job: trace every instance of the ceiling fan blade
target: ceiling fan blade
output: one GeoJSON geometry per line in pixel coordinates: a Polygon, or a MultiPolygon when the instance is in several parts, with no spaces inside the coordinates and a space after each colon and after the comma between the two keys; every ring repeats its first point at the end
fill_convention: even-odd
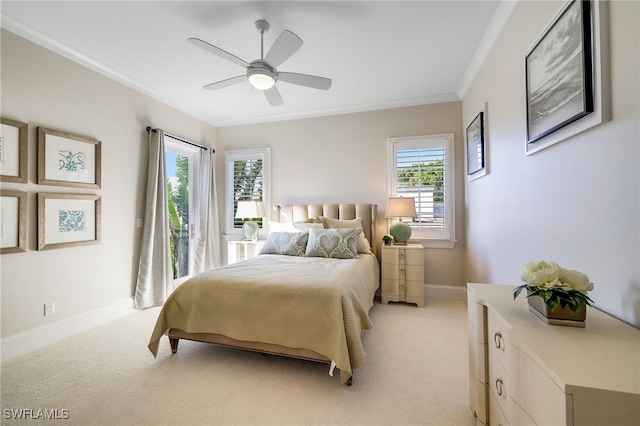
{"type": "Polygon", "coordinates": [[[227,87],[232,85],[241,83],[247,80],[246,75],[241,75],[209,84],[202,87],[208,90],[215,90],[227,87]]]}
{"type": "Polygon", "coordinates": [[[276,40],[268,52],[264,60],[266,62],[271,66],[275,68],[277,67],[285,61],[302,46],[303,42],[297,35],[290,31],[285,30],[276,40]]]}
{"type": "Polygon", "coordinates": [[[229,61],[246,68],[250,65],[247,62],[226,51],[197,38],[189,38],[187,41],[195,46],[196,46],[229,61]]]}
{"type": "Polygon", "coordinates": [[[279,106],[283,104],[283,99],[280,93],[276,87],[277,86],[273,86],[273,87],[269,89],[264,91],[265,96],[267,100],[272,107],[279,106]]]}
{"type": "Polygon", "coordinates": [[[296,73],[284,72],[278,72],[278,81],[284,81],[290,83],[323,90],[328,90],[332,84],[332,80],[327,78],[312,75],[296,73]]]}

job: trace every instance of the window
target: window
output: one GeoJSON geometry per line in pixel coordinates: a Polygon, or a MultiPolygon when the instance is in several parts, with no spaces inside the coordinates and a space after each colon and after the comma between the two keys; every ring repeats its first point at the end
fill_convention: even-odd
{"type": "MultiPolygon", "coordinates": [[[[227,235],[242,234],[242,226],[246,219],[236,219],[235,215],[238,201],[262,201],[267,212],[270,205],[269,193],[270,169],[270,152],[269,148],[231,151],[225,152],[226,166],[226,176],[225,231],[227,235]]],[[[262,231],[263,225],[261,217],[256,220],[259,225],[262,231]]]]}
{"type": "Polygon", "coordinates": [[[409,222],[412,229],[411,239],[423,240],[424,247],[453,247],[455,243],[454,152],[454,139],[452,134],[437,135],[389,139],[389,196],[411,197],[415,199],[417,217],[409,222]]]}
{"type": "Polygon", "coordinates": [[[174,280],[191,275],[193,264],[194,237],[193,233],[195,216],[193,200],[196,164],[196,157],[200,148],[186,143],[165,133],[165,158],[167,182],[167,205],[169,216],[169,223],[171,238],[171,254],[174,276],[174,280]]]}

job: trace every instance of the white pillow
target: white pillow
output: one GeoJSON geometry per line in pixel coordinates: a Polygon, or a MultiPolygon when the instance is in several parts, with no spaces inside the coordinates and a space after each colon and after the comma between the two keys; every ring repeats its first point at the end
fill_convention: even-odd
{"type": "Polygon", "coordinates": [[[299,229],[296,228],[292,222],[269,222],[269,233],[276,232],[299,232],[299,229]]]}
{"type": "Polygon", "coordinates": [[[310,229],[323,229],[324,227],[322,223],[299,222],[294,222],[293,224],[295,228],[301,231],[307,231],[310,229]]]}

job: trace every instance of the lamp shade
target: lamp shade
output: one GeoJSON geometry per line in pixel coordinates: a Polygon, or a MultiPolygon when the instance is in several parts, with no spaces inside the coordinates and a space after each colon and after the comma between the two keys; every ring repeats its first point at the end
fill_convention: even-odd
{"type": "Polygon", "coordinates": [[[404,217],[416,218],[415,202],[414,198],[390,197],[388,200],[387,209],[385,215],[386,218],[399,218],[399,221],[390,226],[389,232],[394,239],[394,244],[406,244],[412,233],[410,225],[402,221],[403,216],[404,217]]]}
{"type": "Polygon", "coordinates": [[[259,201],[238,201],[237,209],[236,211],[235,218],[257,218],[266,217],[263,202],[259,201]]]}
{"type": "Polygon", "coordinates": [[[387,207],[385,215],[386,218],[396,218],[409,217],[414,218],[416,217],[415,202],[414,198],[394,197],[389,197],[387,207]]]}

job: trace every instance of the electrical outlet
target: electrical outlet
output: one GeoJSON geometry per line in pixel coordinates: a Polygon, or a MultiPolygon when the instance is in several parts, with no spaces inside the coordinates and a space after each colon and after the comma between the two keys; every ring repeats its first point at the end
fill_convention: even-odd
{"type": "Polygon", "coordinates": [[[52,303],[45,303],[44,308],[44,316],[52,315],[55,314],[55,302],[50,302],[52,303]]]}

